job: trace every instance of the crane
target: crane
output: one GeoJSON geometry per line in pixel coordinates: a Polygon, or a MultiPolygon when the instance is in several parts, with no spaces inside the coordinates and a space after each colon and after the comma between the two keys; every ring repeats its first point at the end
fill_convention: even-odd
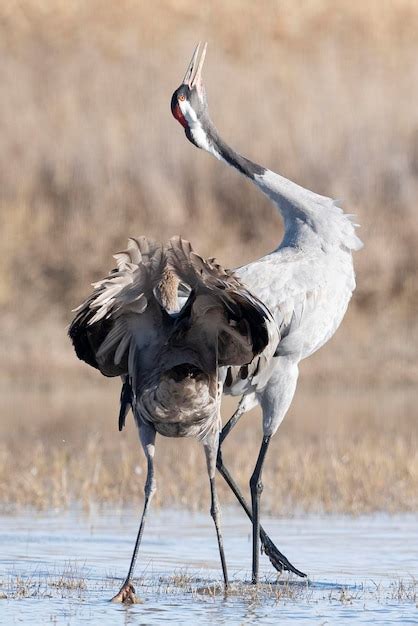
{"type": "Polygon", "coordinates": [[[139,436],[147,461],[144,507],[128,574],[118,594],[114,595],[113,602],[136,602],[132,578],[149,506],[156,489],[154,462],[156,434],[171,437],[194,437],[202,442],[205,452],[211,492],[211,515],[214,521],[225,586],[229,585],[220,522],[220,513],[215,482],[217,454],[221,427],[220,409],[221,389],[219,368],[236,367],[245,374],[256,358],[261,368],[267,363],[279,342],[277,327],[267,307],[249,292],[231,271],[225,270],[212,259],[206,260],[195,253],[188,241],[174,236],[166,245],[141,237],[129,240],[128,249],[115,255],[117,266],[107,277],[93,284],[93,292],[76,310],[76,315],[69,328],[69,334],[78,357],[107,376],[121,376],[123,384],[120,402],[119,429],[123,428],[127,412],[131,407],[139,432],[139,436]]]}
{"type": "Polygon", "coordinates": [[[356,234],[352,215],[345,214],[331,198],[319,195],[252,161],[233,150],[221,137],[210,117],[202,75],[207,46],[198,43],[181,84],[174,92],[171,101],[171,113],[183,127],[187,138],[193,145],[208,152],[220,161],[231,166],[253,183],[275,204],[284,223],[284,236],[273,252],[234,271],[242,283],[266,305],[273,314],[280,333],[279,344],[261,372],[254,361],[244,375],[235,367],[222,368],[221,374],[224,393],[242,397],[237,410],[221,431],[217,466],[252,522],[252,583],[258,583],[260,542],[276,569],[287,569],[301,576],[306,576],[294,567],[275,546],[260,525],[260,500],[263,489],[262,471],[269,444],[290,407],[297,386],[299,362],[314,353],[332,337],[343,319],[355,286],[352,252],[361,249],[362,243],[356,234]],[[223,461],[221,444],[243,414],[256,405],[262,406],[263,436],[257,460],[250,480],[251,508],[247,503],[223,461]]]}

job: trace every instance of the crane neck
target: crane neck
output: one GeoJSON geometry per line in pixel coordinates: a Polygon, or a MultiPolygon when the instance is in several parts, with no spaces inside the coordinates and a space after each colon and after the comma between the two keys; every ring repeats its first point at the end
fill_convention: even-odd
{"type": "MultiPolygon", "coordinates": [[[[241,155],[228,145],[220,136],[211,120],[207,118],[203,127],[205,140],[203,143],[195,143],[248,178],[266,195],[274,202],[283,220],[285,228],[285,235],[282,243],[292,243],[295,233],[295,221],[303,221],[303,211],[289,196],[289,186],[297,189],[304,190],[294,183],[241,155]]],[[[192,132],[193,138],[197,139],[199,137],[192,132]]]]}
{"type": "Polygon", "coordinates": [[[219,135],[216,129],[212,127],[212,131],[209,136],[210,138],[210,142],[219,155],[218,158],[234,168],[254,182],[256,182],[255,176],[262,176],[266,171],[264,167],[256,163],[241,155],[231,148],[219,135]]]}
{"type": "Polygon", "coordinates": [[[220,160],[233,167],[249,179],[266,195],[271,199],[276,206],[284,222],[284,236],[279,246],[281,248],[289,246],[298,248],[328,250],[339,248],[350,251],[360,249],[363,245],[355,233],[355,227],[350,216],[345,214],[331,198],[317,194],[262,166],[242,156],[232,149],[221,137],[208,116],[197,125],[187,130],[189,139],[199,147],[206,150],[220,160]]]}

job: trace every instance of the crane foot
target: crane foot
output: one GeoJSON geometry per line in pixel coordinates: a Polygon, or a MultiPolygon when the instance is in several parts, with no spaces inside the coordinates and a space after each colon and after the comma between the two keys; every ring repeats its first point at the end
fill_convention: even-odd
{"type": "Polygon", "coordinates": [[[135,604],[139,604],[143,602],[135,594],[135,589],[132,584],[129,582],[123,585],[118,594],[114,596],[110,601],[114,603],[135,604]]]}
{"type": "Polygon", "coordinates": [[[266,555],[269,559],[273,566],[278,572],[287,571],[291,572],[302,578],[306,578],[308,576],[299,570],[291,564],[288,560],[278,549],[266,534],[262,539],[262,549],[266,555]]]}

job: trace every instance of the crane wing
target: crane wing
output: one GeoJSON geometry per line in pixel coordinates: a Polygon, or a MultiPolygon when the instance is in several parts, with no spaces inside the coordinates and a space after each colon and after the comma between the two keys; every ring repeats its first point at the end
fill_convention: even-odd
{"type": "Polygon", "coordinates": [[[117,269],[112,270],[106,278],[93,284],[94,290],[84,303],[75,310],[77,314],[70,326],[69,334],[78,357],[107,376],[126,375],[129,370],[129,360],[135,358],[134,354],[139,350],[147,348],[164,340],[164,311],[156,300],[153,289],[161,278],[165,262],[165,256],[162,246],[144,237],[129,240],[127,250],[114,255],[117,263],[117,269]]]}
{"type": "Polygon", "coordinates": [[[274,344],[274,350],[279,340],[277,329],[270,312],[265,305],[244,286],[232,271],[224,269],[213,259],[205,260],[193,251],[190,242],[178,237],[174,237],[169,241],[168,259],[180,281],[190,286],[191,292],[189,299],[181,314],[181,318],[190,318],[197,334],[216,334],[218,346],[218,365],[247,365],[270,344],[274,344]]]}
{"type": "Polygon", "coordinates": [[[117,266],[107,277],[93,284],[93,292],[76,311],[76,315],[68,331],[78,357],[107,376],[121,376],[123,381],[119,425],[122,429],[128,411],[142,395],[145,388],[158,383],[162,374],[167,371],[180,379],[193,374],[194,368],[213,377],[213,382],[217,387],[218,367],[231,366],[237,369],[238,375],[242,380],[262,362],[273,356],[279,342],[279,335],[276,324],[268,308],[242,284],[232,272],[224,269],[212,259],[205,260],[193,251],[189,242],[176,236],[165,247],[143,237],[129,240],[128,249],[115,255],[117,266]],[[189,296],[179,311],[174,301],[179,301],[182,291],[189,296]]]}

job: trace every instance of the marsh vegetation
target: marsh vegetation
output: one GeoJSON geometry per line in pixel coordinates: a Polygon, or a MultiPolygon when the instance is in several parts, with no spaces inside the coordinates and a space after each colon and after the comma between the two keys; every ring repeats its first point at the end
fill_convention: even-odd
{"type": "MultiPolygon", "coordinates": [[[[144,464],[132,423],[121,436],[116,427],[118,384],[95,375],[77,361],[65,336],[72,309],[112,264],[111,253],[125,245],[128,236],[142,233],[162,239],[177,233],[189,238],[202,254],[217,255],[224,265],[241,264],[275,247],[281,236],[280,220],[268,202],[243,179],[191,147],[169,114],[169,101],[198,35],[210,41],[205,76],[214,121],[235,148],[317,192],[344,199],[344,207],[357,214],[366,248],[355,257],[359,284],[345,322],[331,343],[303,364],[297,398],[273,445],[266,468],[264,506],[277,513],[308,510],[360,512],[378,510],[418,510],[417,386],[417,281],[418,117],[415,92],[418,84],[418,8],[414,1],[351,3],[316,0],[301,10],[290,1],[265,3],[264,12],[250,5],[242,12],[240,2],[212,2],[210,10],[187,2],[134,3],[126,1],[111,4],[25,1],[3,3],[0,8],[1,91],[0,202],[1,215],[0,302],[2,312],[0,370],[0,493],[3,510],[26,505],[39,508],[66,507],[75,502],[136,502],[142,498],[144,464]]],[[[207,494],[200,451],[191,441],[157,441],[159,485],[155,505],[207,506],[207,494]]],[[[225,458],[242,486],[246,487],[259,443],[259,420],[252,415],[245,418],[225,446],[225,458]]],[[[224,416],[233,409],[227,402],[224,416]]]]}

